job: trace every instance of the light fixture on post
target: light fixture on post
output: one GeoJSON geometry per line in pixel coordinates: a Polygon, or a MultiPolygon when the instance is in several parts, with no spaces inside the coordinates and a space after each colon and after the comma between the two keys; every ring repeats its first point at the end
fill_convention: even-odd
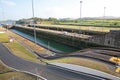
{"type": "Polygon", "coordinates": [[[35,22],[34,9],[34,4],[33,0],[32,1],[32,11],[33,17],[33,21],[34,33],[34,41],[36,47],[36,31],[35,22]]]}

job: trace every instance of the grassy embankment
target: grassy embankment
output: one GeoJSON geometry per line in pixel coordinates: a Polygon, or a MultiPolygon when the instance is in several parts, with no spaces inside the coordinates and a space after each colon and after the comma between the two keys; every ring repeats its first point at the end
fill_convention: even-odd
{"type": "Polygon", "coordinates": [[[33,61],[39,61],[35,58],[37,58],[34,54],[25,49],[25,48],[16,41],[13,41],[15,42],[8,44],[10,43],[6,44],[5,44],[14,54],[25,59],[33,61]]]}
{"type": "Polygon", "coordinates": [[[0,80],[36,80],[36,77],[28,74],[17,72],[9,72],[11,73],[0,74],[0,80]]]}
{"type": "Polygon", "coordinates": [[[4,64],[0,62],[0,80],[14,80],[12,79],[17,80],[36,80],[36,77],[31,75],[19,72],[16,72],[12,70],[11,69],[6,67],[7,66],[2,65],[4,64]]]}
{"type": "Polygon", "coordinates": [[[4,73],[12,71],[12,70],[4,66],[0,60],[0,73],[4,73]]]}
{"type": "Polygon", "coordinates": [[[31,49],[37,52],[40,52],[41,54],[45,54],[48,50],[38,45],[35,45],[34,42],[28,40],[10,31],[7,31],[7,35],[10,36],[14,37],[16,41],[17,40],[20,44],[25,45],[31,49]]]}
{"type": "Polygon", "coordinates": [[[15,41],[11,43],[10,44],[9,39],[8,34],[7,36],[5,32],[4,34],[0,34],[0,42],[4,43],[5,46],[8,47],[10,51],[13,51],[11,52],[19,57],[29,60],[37,62],[39,62],[39,61],[35,55],[35,54],[32,53],[26,49],[19,43],[16,41],[15,41]]]}

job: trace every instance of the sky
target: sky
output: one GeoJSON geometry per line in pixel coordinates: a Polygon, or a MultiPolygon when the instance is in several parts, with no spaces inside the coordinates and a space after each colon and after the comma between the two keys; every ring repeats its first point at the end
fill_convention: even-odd
{"type": "MultiPolygon", "coordinates": [[[[80,16],[80,0],[33,0],[34,2],[34,9],[35,17],[46,18],[50,17],[61,18],[79,18],[80,16]]],[[[103,17],[105,11],[105,16],[109,16],[120,17],[120,9],[119,11],[120,5],[120,0],[82,0],[81,9],[81,17],[103,17]],[[106,9],[103,8],[106,7],[106,9]]],[[[31,18],[32,16],[32,0],[0,0],[0,20],[16,20],[24,18],[31,18]]]]}

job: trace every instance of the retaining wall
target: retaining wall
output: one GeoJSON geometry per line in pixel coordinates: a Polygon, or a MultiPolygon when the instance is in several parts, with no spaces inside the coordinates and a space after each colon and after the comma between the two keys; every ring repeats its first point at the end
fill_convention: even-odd
{"type": "Polygon", "coordinates": [[[115,30],[113,30],[108,33],[104,35],[91,38],[90,40],[89,38],[89,42],[103,45],[117,48],[120,48],[120,31],[118,30],[119,31],[115,30]]]}

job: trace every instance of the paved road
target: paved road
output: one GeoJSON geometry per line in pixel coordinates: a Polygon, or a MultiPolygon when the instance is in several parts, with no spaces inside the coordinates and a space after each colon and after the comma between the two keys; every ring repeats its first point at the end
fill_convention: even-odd
{"type": "Polygon", "coordinates": [[[5,64],[10,67],[17,69],[17,70],[26,71],[36,74],[40,75],[48,80],[100,80],[95,78],[94,78],[87,75],[87,76],[85,75],[80,74],[82,75],[80,75],[68,72],[68,71],[61,70],[52,68],[50,68],[47,66],[43,64],[34,63],[29,61],[24,60],[12,54],[11,53],[5,46],[0,43],[0,60],[5,64]]]}

